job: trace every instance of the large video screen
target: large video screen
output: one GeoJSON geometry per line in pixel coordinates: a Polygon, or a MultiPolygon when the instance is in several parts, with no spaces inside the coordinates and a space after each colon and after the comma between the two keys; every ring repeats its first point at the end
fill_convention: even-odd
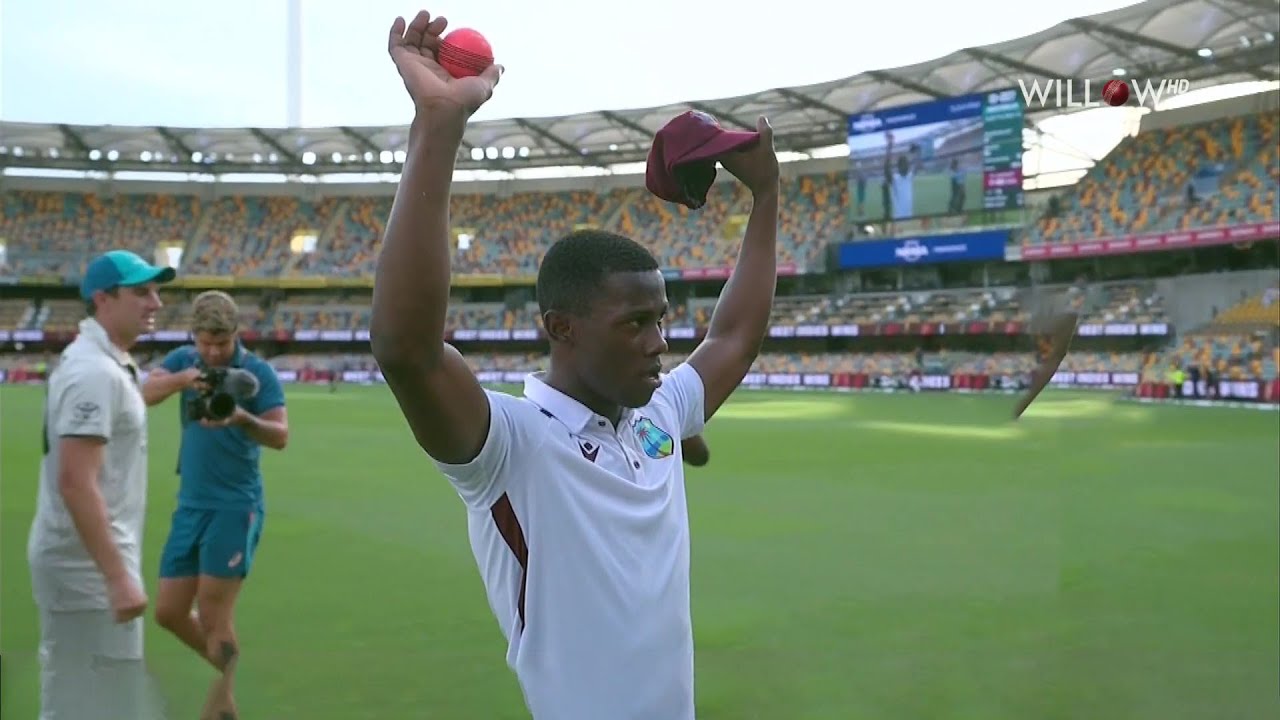
{"type": "Polygon", "coordinates": [[[878,222],[944,215],[960,215],[982,210],[1016,209],[1022,207],[1022,134],[1024,106],[1016,88],[921,103],[851,116],[848,121],[850,216],[854,223],[878,222]]]}

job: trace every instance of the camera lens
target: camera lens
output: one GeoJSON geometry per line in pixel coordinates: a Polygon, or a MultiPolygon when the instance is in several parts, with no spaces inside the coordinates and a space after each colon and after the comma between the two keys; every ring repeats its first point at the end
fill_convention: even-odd
{"type": "Polygon", "coordinates": [[[216,393],[208,400],[208,409],[211,416],[216,419],[223,419],[233,414],[236,405],[234,397],[227,393],[216,393]]]}

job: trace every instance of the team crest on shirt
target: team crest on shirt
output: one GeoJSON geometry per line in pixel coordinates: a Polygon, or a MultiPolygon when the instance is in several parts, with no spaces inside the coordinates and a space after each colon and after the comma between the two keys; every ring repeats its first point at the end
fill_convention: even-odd
{"type": "Polygon", "coordinates": [[[100,406],[93,402],[89,401],[85,401],[76,404],[73,408],[72,424],[76,426],[83,425],[92,421],[100,414],[100,406]]]}
{"type": "Polygon", "coordinates": [[[674,451],[674,441],[671,435],[656,425],[653,421],[646,417],[642,417],[632,424],[644,453],[649,457],[655,459],[661,459],[672,455],[674,451]]]}

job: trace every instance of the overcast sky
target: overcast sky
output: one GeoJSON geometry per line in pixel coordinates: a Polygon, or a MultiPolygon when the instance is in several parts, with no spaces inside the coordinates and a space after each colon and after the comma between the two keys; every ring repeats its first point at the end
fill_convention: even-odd
{"type": "MultiPolygon", "coordinates": [[[[610,4],[593,0],[456,0],[428,9],[487,34],[507,71],[498,94],[476,119],[563,114],[738,95],[773,88],[834,80],[868,70],[920,62],[958,50],[1030,34],[1069,18],[1135,4],[1121,0],[1075,0],[1070,3],[1012,3],[1007,0],[970,0],[962,4],[933,0],[896,0],[889,4],[816,0],[758,3],[747,0],[655,0],[610,4]]],[[[281,126],[287,124],[287,0],[0,0],[0,120],[85,124],[204,126],[281,126]]],[[[399,124],[407,121],[404,91],[385,51],[388,30],[397,13],[409,18],[421,7],[398,0],[302,0],[302,126],[399,124]]]]}

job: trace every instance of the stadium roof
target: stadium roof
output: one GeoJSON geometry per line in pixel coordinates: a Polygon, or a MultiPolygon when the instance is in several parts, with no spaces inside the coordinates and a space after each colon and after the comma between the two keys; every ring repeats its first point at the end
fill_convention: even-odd
{"type": "MultiPolygon", "coordinates": [[[[764,91],[748,96],[691,102],[644,109],[609,110],[559,117],[501,119],[470,124],[456,167],[465,170],[497,170],[557,166],[609,166],[643,161],[655,132],[669,119],[690,108],[716,115],[724,124],[753,130],[756,115],[769,115],[779,150],[801,152],[845,143],[848,115],[938,98],[1013,87],[1054,78],[1091,79],[1096,87],[1117,74],[1137,78],[1187,78],[1195,89],[1204,85],[1280,78],[1280,15],[1277,0],[1150,0],[1121,9],[1069,21],[1032,35],[982,47],[963,49],[933,60],[899,68],[868,71],[839,81],[764,91]]],[[[0,123],[0,167],[215,174],[262,173],[294,175],[398,173],[407,137],[407,126],[278,129],[86,126],[58,124],[0,123]]],[[[1030,108],[1028,115],[1062,112],[1030,108]]]]}

